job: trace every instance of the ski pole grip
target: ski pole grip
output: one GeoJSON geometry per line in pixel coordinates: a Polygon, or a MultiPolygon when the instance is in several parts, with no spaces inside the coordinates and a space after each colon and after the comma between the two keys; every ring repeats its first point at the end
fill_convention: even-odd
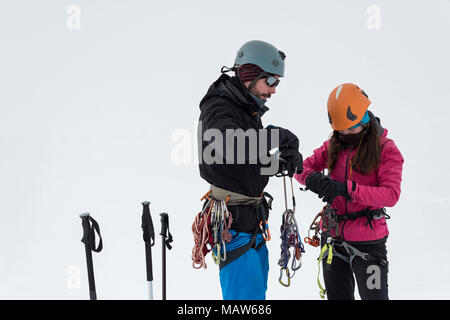
{"type": "Polygon", "coordinates": [[[168,224],[169,222],[168,218],[168,214],[166,213],[162,213],[160,214],[161,218],[161,231],[160,235],[165,237],[167,236],[168,224]]]}
{"type": "Polygon", "coordinates": [[[162,213],[160,214],[161,218],[161,232],[160,234],[163,238],[163,243],[169,250],[173,247],[169,244],[173,242],[173,238],[169,230],[169,221],[168,214],[166,213],[162,213]]]}
{"type": "Polygon", "coordinates": [[[100,232],[100,228],[97,222],[91,217],[89,213],[84,213],[79,215],[82,220],[83,233],[83,237],[81,240],[81,242],[88,246],[92,251],[97,252],[101,251],[103,246],[102,242],[102,238],[100,232]],[[95,234],[96,232],[99,238],[99,243],[97,247],[96,246],[95,234]],[[91,225],[92,222],[92,227],[91,225]]]}
{"type": "Polygon", "coordinates": [[[142,222],[141,226],[143,231],[143,238],[144,242],[150,246],[154,246],[154,229],[153,224],[150,213],[150,209],[149,207],[150,203],[149,201],[145,201],[143,202],[142,203],[143,207],[142,222]]]}
{"type": "Polygon", "coordinates": [[[85,244],[89,244],[89,240],[90,226],[89,221],[90,213],[82,213],[84,214],[80,214],[79,216],[82,220],[83,236],[81,240],[81,242],[85,244]]]}
{"type": "Polygon", "coordinates": [[[152,203],[148,201],[144,201],[143,203],[142,201],[142,205],[144,206],[144,208],[150,207],[148,206],[152,203]]]}

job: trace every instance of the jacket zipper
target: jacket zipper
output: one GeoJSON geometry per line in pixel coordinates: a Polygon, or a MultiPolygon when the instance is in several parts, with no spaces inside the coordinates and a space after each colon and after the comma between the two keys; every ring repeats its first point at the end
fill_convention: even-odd
{"type": "MultiPolygon", "coordinates": [[[[352,147],[349,152],[347,156],[345,168],[345,172],[344,181],[345,186],[348,184],[346,183],[348,171],[347,171],[349,159],[351,154],[353,150],[353,147],[352,147]]],[[[342,240],[345,241],[344,232],[344,228],[347,221],[348,220],[344,220],[342,227],[341,234],[342,232],[342,240]]],[[[345,215],[349,214],[348,213],[348,207],[347,205],[348,201],[349,200],[345,199],[345,215]]],[[[339,231],[339,228],[338,229],[339,231]]]]}

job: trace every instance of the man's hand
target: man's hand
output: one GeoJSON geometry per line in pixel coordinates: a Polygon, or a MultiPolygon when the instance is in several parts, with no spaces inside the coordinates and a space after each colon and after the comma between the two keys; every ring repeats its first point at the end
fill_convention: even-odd
{"type": "Polygon", "coordinates": [[[285,148],[281,150],[280,157],[280,171],[287,171],[289,177],[293,177],[294,174],[303,172],[303,158],[301,154],[297,149],[291,148],[285,148]]]}

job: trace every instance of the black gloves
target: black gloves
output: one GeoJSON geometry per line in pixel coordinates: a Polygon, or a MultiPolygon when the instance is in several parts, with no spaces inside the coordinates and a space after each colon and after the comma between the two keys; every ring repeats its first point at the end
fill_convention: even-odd
{"type": "Polygon", "coordinates": [[[292,178],[295,173],[301,173],[303,170],[303,158],[300,152],[298,151],[299,147],[299,140],[295,134],[288,130],[280,127],[269,125],[266,129],[270,130],[273,129],[277,129],[279,133],[279,144],[280,158],[279,169],[277,174],[283,174],[287,171],[288,176],[292,178]]]}
{"type": "Polygon", "coordinates": [[[297,149],[291,148],[283,148],[280,154],[279,173],[282,173],[283,171],[287,171],[288,176],[292,178],[295,173],[300,174],[303,170],[303,158],[301,154],[297,149]]]}
{"type": "Polygon", "coordinates": [[[283,148],[293,148],[298,149],[299,147],[299,141],[297,136],[290,131],[286,129],[276,126],[270,125],[265,128],[269,131],[268,139],[272,139],[271,138],[270,130],[274,129],[278,130],[279,140],[279,141],[278,145],[280,150],[283,148]]]}
{"type": "Polygon", "coordinates": [[[336,181],[327,176],[322,173],[318,172],[314,172],[307,177],[306,183],[306,187],[310,190],[317,194],[321,198],[323,202],[332,203],[334,199],[338,196],[344,196],[347,200],[351,200],[351,198],[348,194],[346,184],[341,182],[336,181]]]}

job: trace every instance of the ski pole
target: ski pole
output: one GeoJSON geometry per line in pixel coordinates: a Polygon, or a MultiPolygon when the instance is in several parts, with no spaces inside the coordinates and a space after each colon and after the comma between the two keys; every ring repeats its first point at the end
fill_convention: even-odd
{"type": "Polygon", "coordinates": [[[94,275],[93,262],[92,255],[92,251],[96,252],[100,252],[103,246],[98,223],[91,217],[89,213],[84,213],[79,216],[82,220],[83,233],[83,237],[80,241],[85,244],[85,249],[87,265],[89,288],[90,300],[97,300],[94,275]],[[99,238],[99,243],[97,247],[95,245],[95,233],[97,233],[99,238]]]}
{"type": "Polygon", "coordinates": [[[146,273],[148,286],[149,300],[153,300],[153,285],[152,287],[153,280],[152,259],[152,255],[151,248],[155,243],[155,236],[153,224],[152,219],[150,213],[150,207],[149,209],[150,202],[146,201],[142,202],[143,208],[142,219],[143,239],[145,243],[146,268],[146,273]]]}
{"type": "Polygon", "coordinates": [[[167,213],[162,213],[160,214],[161,218],[161,231],[160,235],[162,236],[162,300],[166,300],[166,246],[169,250],[173,247],[169,244],[173,241],[173,239],[169,229],[169,218],[167,213]]]}

